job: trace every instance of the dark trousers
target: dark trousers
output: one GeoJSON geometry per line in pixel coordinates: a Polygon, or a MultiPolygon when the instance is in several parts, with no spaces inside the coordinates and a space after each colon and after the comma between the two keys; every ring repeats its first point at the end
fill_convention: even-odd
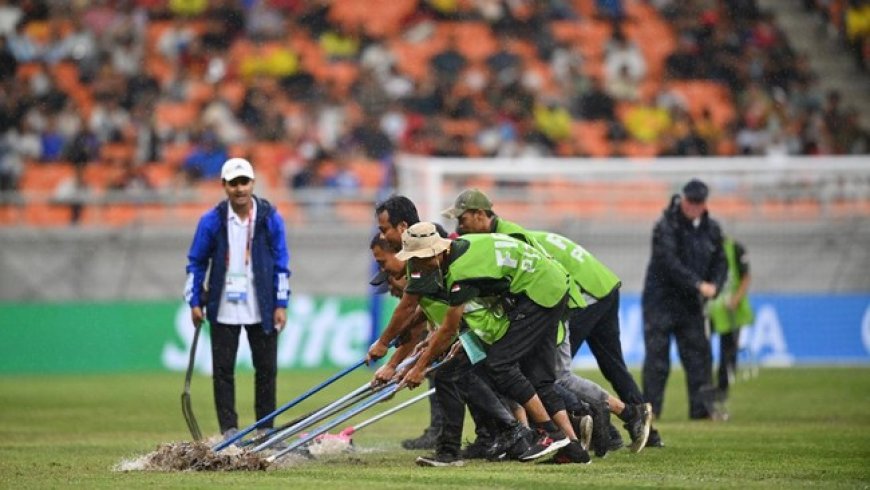
{"type": "Polygon", "coordinates": [[[553,308],[545,308],[538,305],[525,296],[520,296],[511,310],[507,312],[510,325],[503,337],[489,347],[485,364],[487,373],[496,389],[506,397],[519,404],[525,404],[537,393],[548,412],[552,414],[565,409],[563,400],[554,391],[557,327],[565,312],[566,298],[553,308]]]}
{"type": "Polygon", "coordinates": [[[738,348],[739,344],[739,329],[735,329],[728,333],[720,335],[720,359],[718,369],[718,390],[723,395],[727,395],[730,382],[730,377],[736,373],[738,348]]]}
{"type": "Polygon", "coordinates": [[[665,387],[670,369],[670,359],[669,352],[671,335],[676,339],[679,354],[686,376],[689,401],[689,415],[692,419],[709,417],[708,407],[711,400],[705,399],[711,386],[712,370],[711,347],[705,332],[703,315],[699,314],[667,322],[645,315],[644,338],[646,352],[643,365],[642,378],[645,399],[651,403],[656,417],[661,416],[665,387]]]}
{"type": "Polygon", "coordinates": [[[458,355],[434,371],[433,382],[436,391],[434,396],[441,409],[442,416],[441,427],[437,440],[437,452],[459,455],[465,415],[465,407],[468,405],[475,423],[487,432],[500,430],[508,426],[513,418],[490,387],[477,374],[465,355],[458,355]]]}
{"type": "MultiPolygon", "coordinates": [[[[428,430],[432,430],[437,432],[440,428],[443,422],[444,415],[436,396],[431,396],[428,400],[430,411],[430,420],[428,430]]],[[[434,374],[427,376],[429,388],[435,388],[434,379],[434,374]]]]}
{"type": "MultiPolygon", "coordinates": [[[[220,430],[224,432],[231,428],[238,428],[238,417],[235,408],[235,381],[234,376],[241,326],[235,325],[213,324],[211,331],[211,341],[213,372],[213,384],[214,396],[220,430]]],[[[257,421],[275,410],[276,406],[277,344],[277,331],[266,334],[259,323],[254,325],[245,325],[255,371],[255,410],[257,421]]],[[[273,420],[262,423],[261,428],[273,428],[273,420]]]]}
{"type": "Polygon", "coordinates": [[[643,397],[640,389],[628,369],[625,363],[620,340],[619,307],[619,290],[618,288],[597,302],[584,308],[571,309],[569,327],[572,359],[585,341],[587,341],[603,375],[610,383],[622,401],[629,404],[643,404],[643,397]]]}

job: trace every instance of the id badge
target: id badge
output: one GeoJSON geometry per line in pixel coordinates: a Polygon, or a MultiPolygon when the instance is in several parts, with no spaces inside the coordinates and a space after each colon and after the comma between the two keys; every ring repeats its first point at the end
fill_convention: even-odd
{"type": "Polygon", "coordinates": [[[246,274],[228,273],[226,277],[225,287],[224,289],[227,301],[240,302],[246,301],[248,286],[248,279],[246,274]]]}

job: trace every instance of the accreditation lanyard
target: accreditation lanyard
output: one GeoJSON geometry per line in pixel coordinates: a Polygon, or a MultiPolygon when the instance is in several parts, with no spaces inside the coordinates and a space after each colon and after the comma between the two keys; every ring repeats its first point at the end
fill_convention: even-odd
{"type": "MultiPolygon", "coordinates": [[[[245,268],[245,273],[247,273],[248,265],[250,261],[251,252],[253,235],[254,210],[252,205],[248,218],[246,230],[246,237],[245,260],[244,264],[245,268]]],[[[228,270],[230,258],[229,255],[229,246],[225,258],[225,263],[228,270]]],[[[228,244],[231,239],[230,232],[230,228],[228,225],[227,232],[228,244]]]]}

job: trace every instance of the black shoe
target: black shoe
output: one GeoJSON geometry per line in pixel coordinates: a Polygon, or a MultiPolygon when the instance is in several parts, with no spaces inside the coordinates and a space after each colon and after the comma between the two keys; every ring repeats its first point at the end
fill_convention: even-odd
{"type": "Polygon", "coordinates": [[[508,459],[517,459],[530,448],[537,434],[534,431],[518,422],[516,422],[508,428],[497,435],[495,443],[491,447],[487,458],[491,461],[500,461],[508,459]]]}
{"type": "Polygon", "coordinates": [[[474,441],[461,450],[461,457],[464,459],[486,459],[490,454],[490,452],[496,443],[496,441],[490,438],[477,437],[474,441]]]}
{"type": "Polygon", "coordinates": [[[632,453],[638,453],[646,446],[649,435],[652,416],[651,404],[638,404],[626,405],[624,410],[628,412],[622,419],[626,421],[624,427],[629,433],[632,442],[629,448],[632,453]]]}
{"type": "Polygon", "coordinates": [[[647,440],[646,447],[652,447],[661,448],[665,446],[662,440],[658,431],[654,428],[650,427],[649,435],[647,440]]]}
{"type": "Polygon", "coordinates": [[[566,446],[572,441],[561,431],[551,434],[544,430],[539,429],[537,438],[530,448],[519,457],[519,461],[531,461],[553,453],[566,446]]]}
{"type": "Polygon", "coordinates": [[[558,451],[552,460],[555,464],[567,464],[571,463],[586,464],[590,463],[591,459],[586,449],[584,449],[579,440],[573,440],[567,445],[560,449],[558,451]]]}
{"type": "Polygon", "coordinates": [[[605,402],[590,403],[593,420],[593,427],[591,444],[593,451],[597,457],[604,457],[608,451],[610,440],[609,428],[610,422],[610,413],[608,404],[605,402]]]}
{"type": "Polygon", "coordinates": [[[464,466],[464,461],[457,455],[445,453],[436,453],[430,456],[422,456],[416,458],[415,462],[418,466],[435,467],[455,467],[464,466]]]}
{"type": "Polygon", "coordinates": [[[435,449],[437,438],[438,429],[430,427],[425,430],[421,436],[415,439],[410,439],[404,440],[401,444],[403,448],[410,450],[435,449]]]}
{"type": "Polygon", "coordinates": [[[575,434],[583,449],[588,451],[590,446],[593,429],[593,421],[591,415],[587,415],[579,416],[575,413],[569,412],[568,416],[575,434]]]}
{"type": "Polygon", "coordinates": [[[609,429],[610,441],[608,447],[608,451],[611,452],[616,451],[624,447],[624,442],[619,431],[616,426],[611,423],[609,429]]]}

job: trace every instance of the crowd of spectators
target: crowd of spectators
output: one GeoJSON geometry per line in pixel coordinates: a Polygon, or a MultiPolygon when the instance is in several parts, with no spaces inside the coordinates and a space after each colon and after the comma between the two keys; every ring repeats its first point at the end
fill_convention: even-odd
{"type": "Polygon", "coordinates": [[[24,165],[50,165],[56,161],[114,166],[112,174],[136,176],[104,183],[122,189],[127,181],[149,187],[147,167],[170,166],[189,183],[215,176],[228,155],[249,155],[287,188],[330,187],[352,190],[372,181],[355,173],[352,161],[375,162],[386,180],[396,152],[445,156],[632,156],[639,144],[646,155],[819,154],[868,153],[868,137],[853,111],[837,93],[822,94],[803,54],[793,52],[771,16],[758,9],[754,0],[476,0],[462,1],[402,0],[374,2],[346,0],[102,0],[66,2],[0,0],[0,189],[15,189],[24,165]],[[676,88],[686,81],[705,80],[727,86],[733,117],[725,117],[676,88]],[[657,19],[667,21],[674,48],[656,58],[635,34],[657,19]],[[604,147],[593,149],[584,130],[603,127],[604,147]],[[105,158],[105,148],[119,146],[128,150],[120,161],[105,158]],[[271,144],[267,163],[251,152],[263,143],[271,144]],[[577,38],[570,35],[572,25],[583,31],[577,38]]]}
{"type": "Polygon", "coordinates": [[[818,12],[821,23],[829,36],[847,46],[849,50],[857,68],[862,72],[866,72],[870,63],[870,1],[866,0],[804,0],[805,10],[818,12]]]}

